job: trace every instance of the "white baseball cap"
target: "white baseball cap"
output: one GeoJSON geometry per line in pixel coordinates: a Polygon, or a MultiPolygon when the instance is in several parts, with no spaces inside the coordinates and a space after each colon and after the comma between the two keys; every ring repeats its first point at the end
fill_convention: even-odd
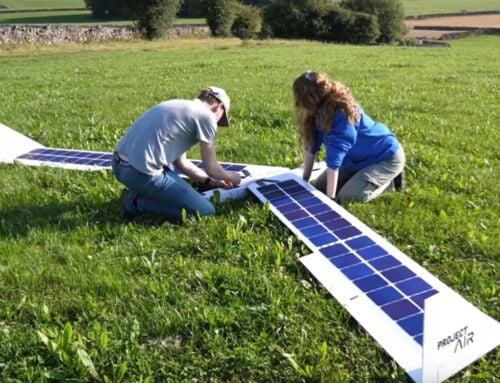
{"type": "Polygon", "coordinates": [[[224,113],[218,123],[218,126],[224,127],[228,127],[229,125],[228,113],[230,108],[230,99],[225,90],[221,88],[213,86],[209,86],[208,89],[211,95],[214,97],[223,104],[224,108],[224,113]]]}

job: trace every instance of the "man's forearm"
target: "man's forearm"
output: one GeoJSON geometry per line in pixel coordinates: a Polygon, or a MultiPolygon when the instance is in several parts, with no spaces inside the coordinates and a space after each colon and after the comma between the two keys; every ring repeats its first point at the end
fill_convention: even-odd
{"type": "Polygon", "coordinates": [[[208,176],[206,172],[202,169],[196,166],[190,161],[183,158],[181,158],[174,162],[174,165],[184,174],[191,179],[198,182],[205,182],[208,176]]]}

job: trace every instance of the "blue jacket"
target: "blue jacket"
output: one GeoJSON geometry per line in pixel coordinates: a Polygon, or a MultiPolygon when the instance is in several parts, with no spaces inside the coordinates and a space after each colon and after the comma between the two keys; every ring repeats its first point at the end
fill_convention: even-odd
{"type": "Polygon", "coordinates": [[[334,170],[338,170],[341,166],[352,171],[357,171],[373,164],[389,159],[395,154],[399,147],[399,143],[395,136],[384,124],[374,121],[360,108],[358,111],[360,115],[360,122],[352,124],[348,122],[346,114],[341,110],[336,111],[332,123],[332,128],[329,134],[324,134],[318,127],[315,131],[314,144],[310,151],[315,155],[323,143],[326,149],[326,162],[328,167],[334,170]]]}

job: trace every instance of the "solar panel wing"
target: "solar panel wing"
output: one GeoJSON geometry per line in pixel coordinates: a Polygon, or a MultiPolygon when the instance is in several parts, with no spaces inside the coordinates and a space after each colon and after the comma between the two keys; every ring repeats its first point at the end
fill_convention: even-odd
{"type": "Polygon", "coordinates": [[[106,152],[84,151],[66,149],[52,148],[47,148],[38,148],[27,153],[21,155],[16,158],[16,161],[26,165],[37,166],[42,166],[42,165],[69,169],[84,170],[90,170],[109,169],[111,166],[112,153],[106,152]]]}
{"type": "Polygon", "coordinates": [[[457,294],[427,271],[343,208],[294,174],[289,173],[256,182],[249,189],[263,202],[268,202],[273,213],[313,252],[300,260],[324,286],[358,321],[408,373],[417,382],[421,381],[424,334],[424,313],[425,301],[433,296],[445,300],[457,294]]]}
{"type": "MultiPolygon", "coordinates": [[[[41,147],[17,156],[16,161],[27,165],[36,166],[46,165],[47,166],[60,167],[68,169],[85,170],[90,170],[109,169],[111,166],[112,152],[84,151],[68,149],[52,148],[41,147]]],[[[220,164],[225,170],[239,172],[243,171],[248,166],[245,164],[221,162],[220,164]]],[[[203,163],[198,160],[191,160],[192,163],[203,169],[203,163]]]]}
{"type": "MultiPolygon", "coordinates": [[[[108,152],[85,151],[55,148],[47,148],[37,144],[34,149],[22,154],[17,154],[10,162],[14,161],[20,163],[31,166],[46,166],[89,171],[108,169],[111,167],[112,153],[108,152]]],[[[258,179],[267,176],[288,171],[286,168],[271,166],[253,165],[238,163],[220,162],[220,164],[225,170],[239,172],[243,177],[242,182],[238,187],[229,189],[220,188],[202,192],[207,199],[217,194],[220,201],[243,198],[247,195],[247,186],[258,179]]],[[[204,164],[199,160],[189,160],[196,166],[202,168],[204,164]]],[[[176,169],[174,169],[177,173],[183,175],[176,169]]]]}

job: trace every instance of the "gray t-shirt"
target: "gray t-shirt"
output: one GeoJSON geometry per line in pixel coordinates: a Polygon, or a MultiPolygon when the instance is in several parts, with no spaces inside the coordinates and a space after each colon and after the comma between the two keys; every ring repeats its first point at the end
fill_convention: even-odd
{"type": "Polygon", "coordinates": [[[137,170],[143,173],[151,175],[158,175],[162,173],[164,167],[171,165],[177,159],[199,141],[213,143],[216,134],[217,124],[215,114],[199,99],[193,100],[171,100],[160,103],[148,110],[136,120],[116,146],[115,151],[125,159],[137,170]]]}

